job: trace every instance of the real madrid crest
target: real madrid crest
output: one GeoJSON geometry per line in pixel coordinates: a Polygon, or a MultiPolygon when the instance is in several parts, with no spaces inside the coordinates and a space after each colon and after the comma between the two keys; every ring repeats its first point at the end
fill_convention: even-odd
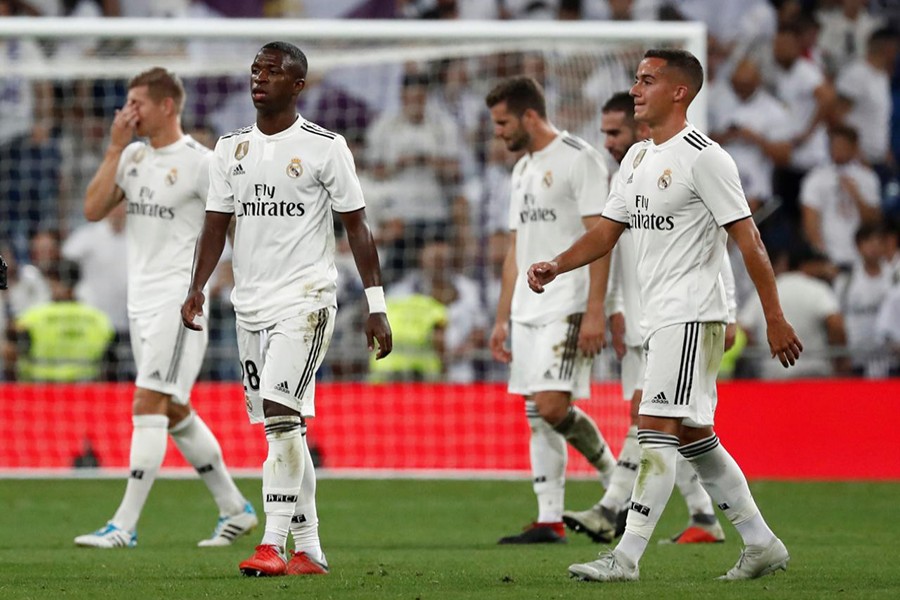
{"type": "Polygon", "coordinates": [[[663,173],[659,178],[657,182],[659,189],[664,190],[670,186],[672,182],[671,169],[665,169],[663,173]]]}
{"type": "Polygon", "coordinates": [[[297,157],[293,157],[290,162],[286,169],[287,175],[292,178],[298,178],[302,175],[303,171],[301,160],[297,157]]]}
{"type": "Polygon", "coordinates": [[[177,168],[172,168],[167,174],[165,178],[166,183],[170,186],[174,185],[177,181],[177,168]]]}
{"type": "Polygon", "coordinates": [[[553,178],[552,171],[548,170],[545,173],[542,179],[542,183],[545,187],[550,188],[553,182],[553,178]]]}
{"type": "Polygon", "coordinates": [[[237,146],[235,150],[234,156],[236,160],[240,161],[248,154],[249,148],[249,141],[241,141],[237,146]]]}
{"type": "Polygon", "coordinates": [[[646,148],[644,148],[639,151],[633,162],[633,168],[637,168],[643,159],[646,153],[646,148]]]}

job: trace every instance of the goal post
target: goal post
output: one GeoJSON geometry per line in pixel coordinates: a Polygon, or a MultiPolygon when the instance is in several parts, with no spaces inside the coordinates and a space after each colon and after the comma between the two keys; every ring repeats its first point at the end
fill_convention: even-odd
{"type": "MultiPolygon", "coordinates": [[[[277,39],[297,44],[309,58],[308,82],[298,105],[303,116],[344,136],[353,151],[367,203],[367,214],[378,241],[388,293],[421,294],[428,277],[451,274],[457,295],[443,307],[441,342],[412,351],[408,367],[379,373],[372,368],[361,331],[366,301],[346,245],[338,244],[339,309],[334,338],[318,378],[317,421],[309,430],[326,468],[475,473],[520,472],[527,467],[527,427],[521,401],[505,395],[505,368],[492,360],[485,344],[493,321],[504,249],[512,156],[494,141],[484,95],[501,76],[525,73],[540,79],[547,93],[549,119],[558,127],[601,147],[600,108],[613,93],[628,90],[643,52],[652,47],[684,47],[706,64],[706,30],[703,24],[662,22],[472,22],[222,19],[114,19],[4,18],[0,22],[0,250],[23,268],[35,260],[28,243],[35,232],[59,230],[63,245],[86,226],[81,213],[85,190],[104,155],[111,118],[125,100],[128,78],[151,67],[162,66],[182,77],[187,93],[182,125],[199,141],[211,147],[219,136],[254,122],[255,112],[249,94],[249,65],[261,45],[277,39]],[[399,128],[392,119],[406,110],[425,112],[419,128],[399,128]],[[404,97],[408,86],[420,86],[420,96],[404,97]],[[412,166],[401,166],[408,153],[415,156],[412,166]]],[[[0,381],[0,470],[48,469],[69,472],[73,464],[125,468],[130,434],[129,408],[133,370],[126,340],[118,350],[121,361],[109,381],[86,384],[16,381],[16,370],[2,365],[6,381],[0,381]],[[53,437],[48,436],[46,411],[56,411],[53,437]]],[[[243,420],[236,345],[226,280],[212,298],[211,340],[194,403],[219,436],[227,459],[237,467],[258,469],[263,436],[243,420]]],[[[620,397],[614,353],[605,351],[597,361],[594,396],[581,406],[594,415],[616,453],[628,424],[628,406],[620,397]]],[[[8,329],[29,301],[47,300],[38,292],[0,295],[0,328],[8,329]]],[[[689,119],[701,129],[706,125],[706,95],[702,91],[692,104],[689,119]]],[[[570,471],[587,476],[592,469],[581,457],[572,456],[570,471]]],[[[404,330],[399,307],[391,319],[400,346],[404,330]]],[[[185,466],[173,453],[166,466],[185,466]]],[[[124,311],[125,297],[112,310],[124,311]]]]}

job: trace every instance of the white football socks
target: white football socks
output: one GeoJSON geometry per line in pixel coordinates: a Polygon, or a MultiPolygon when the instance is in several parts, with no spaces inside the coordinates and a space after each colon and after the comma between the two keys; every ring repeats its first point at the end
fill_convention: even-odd
{"type": "Polygon", "coordinates": [[[185,459],[194,467],[209,489],[218,507],[220,515],[229,516],[237,514],[243,511],[246,500],[236,486],[224,463],[221,448],[216,438],[202,419],[192,411],[187,417],[169,430],[174,442],[185,459]]]}
{"type": "Polygon", "coordinates": [[[703,487],[695,470],[690,462],[679,454],[676,463],[676,484],[687,505],[688,513],[691,517],[698,514],[709,515],[715,514],[711,498],[703,487]]]}
{"type": "Polygon", "coordinates": [[[147,498],[166,454],[168,417],[162,414],[133,415],[133,428],[130,452],[129,466],[130,474],[121,503],[112,519],[113,524],[126,531],[134,531],[147,498]]]}
{"type": "Polygon", "coordinates": [[[283,550],[286,544],[286,540],[295,506],[298,500],[306,464],[303,455],[304,442],[301,433],[302,418],[298,416],[265,417],[265,428],[268,445],[268,454],[263,466],[263,481],[262,485],[264,510],[266,517],[265,531],[261,544],[275,546],[283,550]]]}
{"type": "Polygon", "coordinates": [[[720,443],[715,434],[709,437],[678,448],[679,452],[690,461],[700,478],[702,484],[716,504],[734,525],[746,545],[767,545],[776,537],[762,517],[749,489],[746,479],[738,465],[720,443]]]}
{"type": "Polygon", "coordinates": [[[561,435],[598,470],[604,489],[609,487],[611,477],[616,465],[616,461],[603,436],[593,419],[578,407],[570,406],[566,417],[553,427],[561,435]]]}
{"type": "Polygon", "coordinates": [[[639,468],[641,449],[637,439],[637,426],[632,424],[628,431],[618,458],[617,464],[612,474],[609,485],[599,503],[603,507],[617,513],[626,507],[625,504],[631,496],[639,468]]]}
{"type": "Polygon", "coordinates": [[[306,427],[303,426],[303,449],[305,465],[298,501],[295,506],[290,528],[295,544],[295,550],[305,552],[313,558],[323,562],[325,558],[322,550],[318,530],[318,522],[316,499],[316,492],[317,482],[315,470],[306,435],[306,427]]]}
{"type": "Polygon", "coordinates": [[[561,523],[564,507],[565,483],[565,471],[568,457],[566,439],[558,433],[540,416],[534,403],[525,401],[526,413],[531,431],[530,444],[530,454],[533,479],[533,488],[538,500],[538,523],[561,523]]]}

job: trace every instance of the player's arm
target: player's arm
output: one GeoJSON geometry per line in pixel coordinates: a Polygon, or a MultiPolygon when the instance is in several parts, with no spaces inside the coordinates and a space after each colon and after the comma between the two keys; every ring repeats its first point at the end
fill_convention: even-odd
{"type": "Polygon", "coordinates": [[[507,349],[506,344],[509,334],[509,325],[511,314],[511,304],[518,272],[516,261],[516,230],[510,232],[508,249],[503,264],[501,276],[501,289],[496,311],[495,321],[489,341],[489,346],[494,359],[503,363],[509,363],[511,359],[511,352],[507,349]]]}
{"type": "MultiPolygon", "coordinates": [[[[605,312],[606,296],[609,277],[611,255],[608,254],[599,259],[589,263],[589,290],[586,311],[579,331],[578,348],[586,355],[592,356],[598,354],[605,345],[605,312]]],[[[592,229],[603,218],[599,216],[589,216],[581,218],[586,230],[592,229]]]]}
{"type": "Polygon", "coordinates": [[[757,228],[751,217],[746,217],[724,226],[726,230],[740,250],[748,272],[756,288],[767,324],[767,335],[772,357],[777,357],[785,368],[795,364],[803,348],[801,341],[785,318],[781,307],[773,271],[757,228]]]}
{"type": "Polygon", "coordinates": [[[626,224],[606,217],[601,217],[595,225],[578,239],[566,250],[549,261],[534,263],[528,270],[527,277],[530,288],[537,293],[543,293],[545,285],[554,280],[557,276],[588,264],[609,254],[617,241],[626,228],[626,224]]]}
{"type": "Polygon", "coordinates": [[[338,213],[347,234],[347,239],[365,290],[369,307],[369,314],[365,328],[368,347],[370,351],[374,350],[376,340],[378,345],[376,360],[386,357],[392,351],[392,334],[386,311],[379,260],[373,236],[366,220],[365,209],[361,208],[355,211],[338,213]]]}
{"type": "Polygon", "coordinates": [[[217,266],[224,247],[228,229],[233,214],[206,210],[203,227],[195,247],[195,252],[192,277],[186,298],[182,307],[182,320],[185,327],[197,331],[201,331],[203,327],[193,322],[195,317],[203,314],[203,305],[205,301],[203,290],[212,274],[217,266]]]}
{"type": "Polygon", "coordinates": [[[120,160],[123,152],[133,138],[138,118],[135,110],[127,104],[120,110],[116,111],[110,131],[110,141],[108,145],[102,162],[87,188],[85,197],[84,214],[89,221],[100,221],[124,198],[124,193],[116,184],[116,177],[120,160]]]}

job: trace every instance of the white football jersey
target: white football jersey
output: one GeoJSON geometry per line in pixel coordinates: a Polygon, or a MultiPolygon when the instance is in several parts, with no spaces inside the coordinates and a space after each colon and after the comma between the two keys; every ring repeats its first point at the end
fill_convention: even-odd
{"type": "Polygon", "coordinates": [[[550,259],[566,249],[586,231],[581,218],[601,214],[608,192],[608,173],[603,157],[585,141],[561,131],[550,144],[540,151],[525,155],[517,162],[512,173],[509,228],[516,233],[516,263],[518,271],[511,307],[511,319],[517,322],[533,324],[545,324],[574,313],[584,312],[588,298],[589,276],[588,268],[584,267],[562,275],[540,295],[533,293],[527,285],[527,270],[533,263],[550,259]]]}
{"type": "Polygon", "coordinates": [[[132,143],[123,151],[118,164],[116,183],[124,193],[127,206],[128,311],[131,316],[153,313],[165,306],[182,303],[190,283],[194,248],[203,224],[205,200],[208,188],[210,150],[186,135],[175,143],[156,149],[142,141],[132,143]]]}
{"type": "Polygon", "coordinates": [[[623,161],[602,216],[628,225],[635,244],[638,280],[642,306],[641,329],[647,338],[660,328],[677,323],[727,321],[729,316],[724,286],[720,275],[727,236],[723,226],[751,215],[743,193],[735,163],[721,147],[688,124],[683,130],[659,146],[648,140],[634,144],[623,161]]]}
{"type": "Polygon", "coordinates": [[[336,306],[335,240],[332,211],[351,212],[365,207],[352,156],[343,137],[298,116],[297,121],[287,129],[274,135],[265,135],[254,125],[223,136],[217,142],[210,168],[210,186],[206,209],[210,211],[235,214],[236,218],[233,264],[235,283],[232,298],[238,323],[247,330],[260,330],[288,317],[336,306]]]}

